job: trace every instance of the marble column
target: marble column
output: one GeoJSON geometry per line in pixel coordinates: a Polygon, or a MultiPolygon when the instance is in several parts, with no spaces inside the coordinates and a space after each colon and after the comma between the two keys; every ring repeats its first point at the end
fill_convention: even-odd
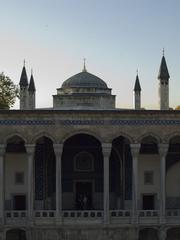
{"type": "Polygon", "coordinates": [[[104,202],[103,200],[104,206],[104,223],[107,224],[109,223],[109,162],[112,146],[112,144],[110,143],[102,143],[102,151],[104,159],[104,190],[104,202]]]}
{"type": "Polygon", "coordinates": [[[131,147],[132,161],[132,193],[132,219],[135,224],[138,220],[138,160],[140,148],[141,145],[139,144],[131,144],[130,147],[131,147]]]}
{"type": "Polygon", "coordinates": [[[159,240],[166,240],[167,236],[167,231],[165,227],[163,225],[159,230],[159,240]]]}
{"type": "Polygon", "coordinates": [[[5,169],[4,167],[5,151],[5,146],[4,144],[0,144],[0,224],[3,224],[4,222],[4,203],[5,199],[4,196],[5,192],[4,181],[5,174],[4,173],[5,169]]]}
{"type": "Polygon", "coordinates": [[[34,202],[34,187],[35,183],[34,178],[34,161],[35,145],[33,144],[26,144],[25,146],[27,154],[28,160],[28,192],[28,204],[27,208],[28,212],[28,217],[31,222],[33,220],[34,202]]]}
{"type": "Polygon", "coordinates": [[[63,144],[53,144],[55,154],[56,158],[56,216],[57,220],[61,222],[62,218],[62,179],[61,164],[61,160],[63,149],[63,144]]]}
{"type": "Polygon", "coordinates": [[[168,151],[169,145],[167,144],[159,144],[158,146],[159,150],[160,160],[160,200],[159,204],[160,206],[160,222],[164,224],[166,212],[166,156],[168,151]]]}

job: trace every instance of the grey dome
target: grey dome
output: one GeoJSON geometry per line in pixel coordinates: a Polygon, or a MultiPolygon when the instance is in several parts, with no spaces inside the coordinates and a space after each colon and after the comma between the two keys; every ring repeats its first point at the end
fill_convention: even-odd
{"type": "Polygon", "coordinates": [[[95,88],[107,89],[108,88],[106,83],[103,80],[96,76],[86,71],[83,71],[69,78],[62,84],[62,88],[95,88]]]}

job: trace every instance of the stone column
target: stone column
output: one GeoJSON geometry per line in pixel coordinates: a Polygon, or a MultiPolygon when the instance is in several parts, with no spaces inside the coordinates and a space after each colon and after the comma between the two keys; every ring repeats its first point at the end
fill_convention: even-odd
{"type": "Polygon", "coordinates": [[[34,171],[34,159],[35,145],[33,144],[27,144],[25,145],[28,158],[28,190],[28,207],[27,205],[28,215],[29,221],[33,221],[34,202],[34,171]]]}
{"type": "Polygon", "coordinates": [[[159,240],[166,240],[167,236],[167,231],[165,227],[163,225],[161,228],[160,226],[159,233],[159,240]]]}
{"type": "Polygon", "coordinates": [[[4,144],[0,144],[0,224],[3,224],[4,222],[4,202],[5,200],[4,196],[5,192],[4,181],[5,174],[4,173],[5,169],[4,168],[5,150],[5,146],[4,144]]]}
{"type": "Polygon", "coordinates": [[[142,145],[138,144],[131,144],[130,147],[131,145],[132,162],[132,219],[135,224],[138,220],[138,211],[137,213],[138,207],[138,159],[140,147],[142,145]]]}
{"type": "Polygon", "coordinates": [[[169,145],[167,144],[159,144],[158,147],[159,147],[160,163],[160,204],[160,222],[164,224],[166,212],[166,157],[168,150],[169,145]]]}
{"type": "Polygon", "coordinates": [[[56,216],[57,220],[61,222],[62,218],[62,181],[61,164],[61,160],[63,149],[63,144],[53,144],[55,154],[56,158],[56,216]]]}
{"type": "Polygon", "coordinates": [[[109,223],[109,160],[111,152],[112,146],[112,144],[110,143],[102,143],[102,149],[104,160],[104,191],[104,202],[103,200],[104,208],[104,223],[107,224],[109,223]]]}

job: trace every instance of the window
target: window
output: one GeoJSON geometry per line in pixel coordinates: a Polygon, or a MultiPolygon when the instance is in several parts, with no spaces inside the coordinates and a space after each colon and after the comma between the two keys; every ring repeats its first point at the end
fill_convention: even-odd
{"type": "Polygon", "coordinates": [[[24,172],[16,172],[15,175],[15,184],[24,184],[24,172]]]}
{"type": "Polygon", "coordinates": [[[145,171],[144,174],[144,184],[147,185],[152,185],[154,182],[154,175],[153,171],[145,171]]]}

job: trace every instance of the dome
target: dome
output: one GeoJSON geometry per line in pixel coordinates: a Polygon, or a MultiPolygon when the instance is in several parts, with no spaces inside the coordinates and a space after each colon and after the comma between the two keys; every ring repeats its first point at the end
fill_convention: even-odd
{"type": "Polygon", "coordinates": [[[108,88],[106,83],[103,80],[96,76],[86,71],[83,71],[69,78],[62,84],[62,88],[97,88],[106,89],[108,88]]]}

